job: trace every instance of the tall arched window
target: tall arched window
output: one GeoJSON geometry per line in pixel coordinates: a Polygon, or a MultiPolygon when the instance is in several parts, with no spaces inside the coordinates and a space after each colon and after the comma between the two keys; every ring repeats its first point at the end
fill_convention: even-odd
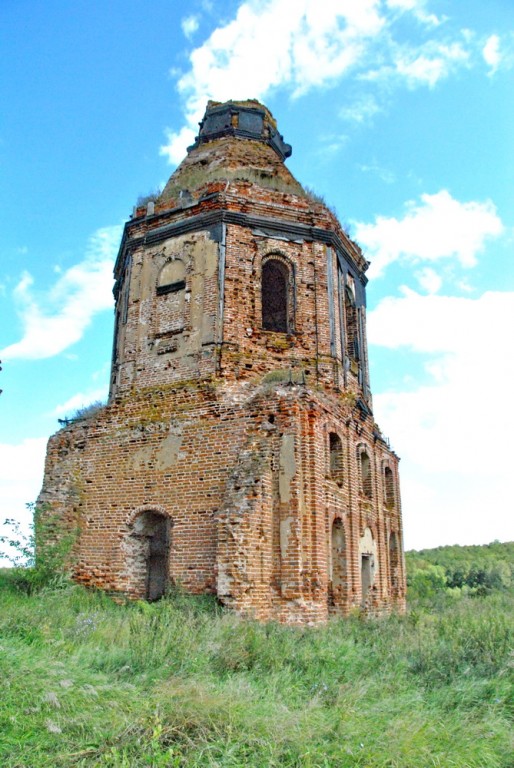
{"type": "Polygon", "coordinates": [[[345,305],[346,327],[347,354],[350,359],[356,361],[360,360],[359,334],[358,329],[358,317],[356,303],[354,293],[350,284],[345,287],[345,305]]]}
{"type": "Polygon", "coordinates": [[[384,469],[384,479],[385,501],[386,505],[390,508],[394,508],[395,504],[394,489],[394,476],[392,471],[390,467],[386,466],[384,469]]]}
{"type": "Polygon", "coordinates": [[[399,552],[398,541],[396,533],[392,532],[389,539],[389,554],[390,576],[390,582],[393,592],[397,590],[399,585],[399,552]]]}
{"type": "Polygon", "coordinates": [[[366,497],[371,498],[372,496],[372,483],[371,464],[369,456],[366,450],[362,449],[360,453],[360,462],[361,480],[362,492],[366,497]]]}
{"type": "Polygon", "coordinates": [[[341,597],[341,593],[346,584],[347,579],[346,546],[344,529],[342,520],[338,518],[333,520],[331,535],[331,573],[329,574],[334,598],[341,597]]]}
{"type": "Polygon", "coordinates": [[[329,437],[330,465],[330,478],[341,485],[343,484],[344,471],[343,454],[343,446],[340,437],[335,432],[330,432],[329,437]]]}
{"type": "Polygon", "coordinates": [[[292,329],[292,303],[291,274],[287,265],[281,259],[271,258],[263,262],[262,271],[261,293],[262,307],[262,327],[266,330],[284,333],[290,333],[292,329]]]}

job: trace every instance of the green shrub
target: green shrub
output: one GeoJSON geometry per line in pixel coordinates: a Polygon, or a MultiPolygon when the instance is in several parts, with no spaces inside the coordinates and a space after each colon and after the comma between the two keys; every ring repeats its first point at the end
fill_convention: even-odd
{"type": "Polygon", "coordinates": [[[51,512],[48,506],[37,507],[33,504],[26,505],[33,513],[31,524],[27,535],[22,530],[18,521],[11,519],[4,520],[4,524],[9,529],[9,533],[0,536],[0,545],[9,547],[3,554],[12,564],[13,568],[4,576],[14,586],[29,593],[47,587],[57,587],[69,584],[73,565],[72,551],[78,534],[77,530],[70,530],[63,525],[61,517],[51,512]]]}

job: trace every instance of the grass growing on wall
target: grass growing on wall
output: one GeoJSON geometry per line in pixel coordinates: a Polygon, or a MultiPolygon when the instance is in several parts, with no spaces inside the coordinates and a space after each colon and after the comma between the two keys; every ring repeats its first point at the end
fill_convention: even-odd
{"type": "Polygon", "coordinates": [[[71,586],[28,594],[18,590],[8,571],[0,572],[0,765],[4,768],[72,766],[105,766],[133,768],[140,766],[249,766],[405,768],[512,768],[512,662],[513,598],[508,589],[474,597],[437,594],[437,598],[414,605],[407,616],[367,621],[357,615],[319,628],[297,628],[239,620],[206,597],[192,598],[176,593],[156,604],[134,603],[120,606],[102,594],[71,586]]]}

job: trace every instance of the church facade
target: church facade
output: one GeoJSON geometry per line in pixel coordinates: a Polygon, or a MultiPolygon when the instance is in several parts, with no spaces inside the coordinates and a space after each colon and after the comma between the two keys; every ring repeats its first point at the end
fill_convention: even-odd
{"type": "Polygon", "coordinates": [[[357,607],[371,613],[405,609],[405,584],[398,460],[374,420],[368,368],[365,288],[367,263],[359,247],[349,238],[332,212],[296,181],[283,162],[291,153],[267,108],[255,101],[209,103],[198,136],[159,197],[137,207],[125,228],[115,268],[115,327],[109,401],[102,409],[61,429],[49,441],[43,488],[38,502],[60,518],[63,526],[77,529],[74,578],[79,582],[136,598],[156,600],[173,584],[193,593],[214,592],[222,603],[249,617],[290,622],[319,622],[357,607]]]}

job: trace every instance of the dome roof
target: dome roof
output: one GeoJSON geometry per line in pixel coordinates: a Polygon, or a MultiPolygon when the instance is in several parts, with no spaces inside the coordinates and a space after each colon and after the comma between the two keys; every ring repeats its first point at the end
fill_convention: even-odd
{"type": "Polygon", "coordinates": [[[180,164],[170,178],[160,197],[161,202],[177,198],[180,194],[188,193],[195,197],[199,190],[212,182],[224,180],[231,181],[242,180],[271,190],[303,196],[305,191],[284,164],[284,160],[291,155],[291,146],[285,143],[277,128],[275,119],[267,108],[255,100],[241,101],[209,102],[197,136],[193,145],[189,147],[187,156],[180,164]]]}

